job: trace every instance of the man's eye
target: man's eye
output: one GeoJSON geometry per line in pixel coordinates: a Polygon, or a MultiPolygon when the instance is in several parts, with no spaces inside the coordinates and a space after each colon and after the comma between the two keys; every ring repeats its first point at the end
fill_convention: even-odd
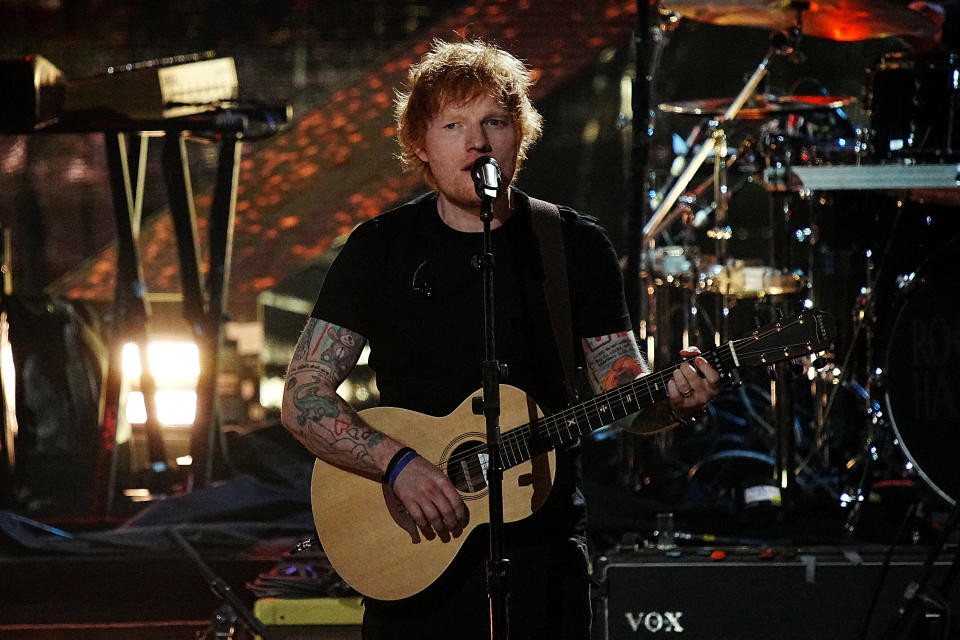
{"type": "Polygon", "coordinates": [[[448,129],[452,129],[456,128],[457,124],[456,122],[445,124],[443,128],[448,129]]]}
{"type": "Polygon", "coordinates": [[[498,127],[502,127],[506,125],[506,120],[502,119],[492,118],[487,121],[489,126],[498,127]]]}

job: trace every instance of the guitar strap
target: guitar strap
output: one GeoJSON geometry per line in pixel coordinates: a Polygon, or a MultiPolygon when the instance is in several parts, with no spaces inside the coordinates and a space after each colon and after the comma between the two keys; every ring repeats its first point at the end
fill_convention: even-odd
{"type": "Polygon", "coordinates": [[[566,256],[559,210],[556,205],[530,196],[531,221],[538,242],[540,257],[544,275],[543,284],[544,293],[549,316],[564,375],[564,384],[569,402],[575,402],[579,399],[573,342],[572,317],[567,274],[566,256]]]}

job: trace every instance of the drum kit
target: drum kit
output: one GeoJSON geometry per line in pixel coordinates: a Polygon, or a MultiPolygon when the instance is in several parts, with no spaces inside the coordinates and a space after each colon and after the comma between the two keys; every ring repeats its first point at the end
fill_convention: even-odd
{"type": "MultiPolygon", "coordinates": [[[[905,195],[926,193],[931,201],[956,207],[960,172],[960,130],[960,60],[951,55],[922,57],[890,52],[865,72],[863,96],[834,96],[818,89],[779,95],[758,91],[773,57],[798,55],[804,36],[847,42],[895,36],[908,42],[937,41],[940,27],[923,14],[887,0],[820,0],[813,2],[754,0],[663,0],[662,15],[676,23],[678,17],[713,25],[759,27],[772,31],[770,50],[736,96],[659,103],[659,112],[699,123],[671,167],[670,178],[655,193],[645,228],[641,279],[644,284],[643,318],[639,332],[653,366],[673,361],[680,346],[720,344],[749,331],[752,323],[810,306],[825,307],[825,299],[845,283],[829,282],[838,265],[823,266],[824,226],[798,215],[797,199],[829,206],[832,195],[820,189],[887,195],[899,219],[905,195]],[[730,204],[744,181],[761,187],[769,206],[762,259],[742,258],[729,249],[737,228],[730,223],[730,204]],[[870,122],[862,129],[851,126],[843,109],[860,101],[870,122]],[[834,168],[846,172],[836,186],[826,186],[834,168]]],[[[949,231],[936,249],[904,246],[892,228],[877,248],[866,239],[856,247],[864,272],[846,276],[857,288],[841,294],[842,308],[827,309],[848,326],[839,332],[845,343],[821,362],[782,365],[764,396],[770,410],[757,418],[764,432],[759,439],[773,450],[759,454],[770,470],[770,480],[788,495],[799,475],[823,475],[828,468],[864,467],[877,458],[878,429],[887,432],[901,468],[950,505],[960,498],[960,472],[945,458],[944,449],[959,445],[960,388],[947,369],[951,355],[960,355],[960,331],[939,302],[950,288],[949,254],[960,247],[949,231]],[[855,443],[829,457],[838,431],[856,432],[855,443]],[[836,426],[851,414],[860,424],[836,426]],[[841,416],[844,396],[855,408],[841,416]],[[877,264],[899,252],[891,264],[877,264]]],[[[840,503],[863,501],[869,470],[832,484],[828,489],[840,503]]],[[[648,482],[636,448],[627,447],[624,481],[638,487],[648,482]]],[[[765,411],[742,391],[729,415],[754,416],[765,411]]],[[[689,467],[688,481],[713,459],[731,461],[738,452],[712,452],[689,467]]],[[[741,452],[755,466],[759,455],[755,448],[741,452]]],[[[921,207],[921,225],[935,229],[921,207]]],[[[719,400],[711,419],[724,412],[719,400]]]]}

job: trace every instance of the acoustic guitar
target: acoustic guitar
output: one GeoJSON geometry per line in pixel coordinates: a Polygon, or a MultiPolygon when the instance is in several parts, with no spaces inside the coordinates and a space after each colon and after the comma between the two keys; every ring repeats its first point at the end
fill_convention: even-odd
{"type": "MultiPolygon", "coordinates": [[[[470,512],[469,525],[459,538],[426,540],[388,485],[367,479],[317,459],[314,467],[311,488],[313,514],[320,542],[333,567],[344,580],[363,595],[383,600],[394,600],[414,595],[432,584],[450,564],[473,528],[489,521],[485,416],[474,414],[469,397],[448,416],[434,417],[399,408],[377,407],[359,413],[368,424],[414,449],[445,472],[459,491],[470,512]]],[[[520,520],[539,510],[549,496],[555,473],[555,449],[575,443],[582,436],[667,398],[667,384],[678,365],[645,376],[549,416],[543,414],[532,397],[517,388],[501,384],[501,449],[504,523],[520,520]]],[[[727,387],[740,384],[739,367],[769,365],[829,349],[834,336],[829,315],[817,310],[808,310],[703,354],[727,387]]]]}

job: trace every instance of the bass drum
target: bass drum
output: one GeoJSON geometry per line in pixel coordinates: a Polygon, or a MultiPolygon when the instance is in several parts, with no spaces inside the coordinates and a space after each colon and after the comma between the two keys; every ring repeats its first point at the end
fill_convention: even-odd
{"type": "Polygon", "coordinates": [[[943,499],[951,505],[960,497],[960,465],[956,460],[960,447],[960,376],[956,373],[960,358],[960,323],[955,315],[956,275],[950,260],[960,243],[954,241],[924,264],[917,273],[901,276],[898,281],[903,299],[888,337],[884,360],[885,384],[884,400],[888,419],[896,435],[898,443],[920,477],[943,499]]]}
{"type": "Polygon", "coordinates": [[[916,60],[897,52],[884,55],[881,61],[869,70],[867,104],[870,123],[867,146],[874,159],[881,160],[914,159],[934,162],[957,159],[960,154],[960,56],[952,55],[930,59],[916,60]]]}

